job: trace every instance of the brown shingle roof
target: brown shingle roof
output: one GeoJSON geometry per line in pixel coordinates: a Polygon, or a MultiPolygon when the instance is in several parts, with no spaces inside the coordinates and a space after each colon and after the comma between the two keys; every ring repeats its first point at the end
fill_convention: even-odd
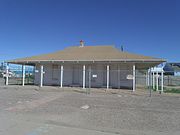
{"type": "Polygon", "coordinates": [[[120,51],[112,46],[86,46],[82,47],[77,46],[73,47],[65,48],[64,50],[52,53],[35,56],[18,59],[16,59],[8,62],[21,62],[25,61],[25,62],[29,61],[33,62],[34,61],[164,61],[164,60],[146,56],[129,53],[120,51]]]}

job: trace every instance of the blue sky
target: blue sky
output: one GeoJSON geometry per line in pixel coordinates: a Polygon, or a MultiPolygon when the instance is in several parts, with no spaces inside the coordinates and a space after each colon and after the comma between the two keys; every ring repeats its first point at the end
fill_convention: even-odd
{"type": "Polygon", "coordinates": [[[80,40],[84,40],[86,45],[116,45],[119,49],[122,44],[125,51],[157,57],[164,58],[172,62],[180,62],[180,4],[179,0],[0,0],[0,61],[10,59],[47,53],[56,51],[72,45],[78,45],[80,40]]]}

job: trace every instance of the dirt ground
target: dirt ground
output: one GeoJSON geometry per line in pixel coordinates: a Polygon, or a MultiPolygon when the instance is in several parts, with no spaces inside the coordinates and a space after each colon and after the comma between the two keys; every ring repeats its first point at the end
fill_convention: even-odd
{"type": "Polygon", "coordinates": [[[149,97],[149,91],[139,90],[133,93],[128,90],[114,90],[92,89],[90,94],[86,94],[84,89],[76,88],[71,88],[45,87],[41,88],[34,86],[0,86],[0,135],[55,135],[59,134],[64,135],[68,134],[69,135],[112,135],[116,134],[125,135],[180,135],[180,95],[172,94],[159,94],[155,92],[152,93],[152,97],[149,97]]]}

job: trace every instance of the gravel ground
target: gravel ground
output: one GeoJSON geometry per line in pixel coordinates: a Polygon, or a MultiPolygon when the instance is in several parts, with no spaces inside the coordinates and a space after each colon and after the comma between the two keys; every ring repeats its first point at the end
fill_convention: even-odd
{"type": "Polygon", "coordinates": [[[151,97],[149,97],[148,92],[143,90],[139,90],[133,93],[127,90],[110,90],[106,91],[102,89],[101,90],[93,89],[90,94],[85,94],[84,90],[76,88],[65,88],[61,89],[57,87],[44,87],[40,89],[35,86],[27,86],[23,87],[19,86],[0,86],[0,135],[37,135],[74,134],[85,135],[83,134],[102,135],[118,134],[125,135],[157,135],[171,134],[180,135],[180,95],[173,94],[158,94],[153,92],[151,97]]]}
{"type": "Polygon", "coordinates": [[[4,78],[0,77],[0,86],[4,85],[5,82],[4,78]]]}

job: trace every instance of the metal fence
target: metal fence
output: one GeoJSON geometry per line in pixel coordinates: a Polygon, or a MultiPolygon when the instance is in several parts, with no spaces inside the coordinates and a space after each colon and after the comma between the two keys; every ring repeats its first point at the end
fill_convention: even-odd
{"type": "MultiPolygon", "coordinates": [[[[65,87],[83,87],[83,85],[87,88],[102,88],[106,89],[107,87],[110,89],[132,89],[133,87],[133,70],[124,70],[126,69],[116,70],[110,69],[108,72],[107,69],[100,70],[87,68],[86,70],[80,69],[70,69],[66,68],[64,69],[63,70],[63,77],[62,86],[65,87]]],[[[156,91],[158,86],[158,90],[161,90],[162,78],[160,73],[154,75],[154,80],[152,73],[150,73],[146,70],[136,70],[135,75],[136,73],[135,80],[136,89],[143,89],[148,90],[150,86],[154,91],[156,91]]],[[[46,67],[44,70],[43,85],[47,85],[60,86],[61,84],[61,71],[59,67],[50,68],[46,67]]],[[[165,92],[172,91],[180,91],[180,76],[169,75],[166,72],[163,76],[163,87],[165,92]]],[[[40,70],[36,69],[34,69],[31,67],[26,67],[25,74],[25,85],[39,85],[40,83],[40,70]],[[35,71],[38,70],[37,72],[35,71]]],[[[22,85],[22,67],[15,68],[10,66],[9,71],[9,85],[22,85]]],[[[4,85],[5,83],[5,71],[1,71],[0,78],[0,85],[4,85]]]]}
{"type": "Polygon", "coordinates": [[[154,91],[160,91],[162,88],[162,80],[163,82],[163,91],[166,92],[176,93],[180,93],[180,76],[176,76],[172,75],[172,72],[165,72],[163,73],[163,77],[161,76],[162,74],[160,73],[156,73],[148,72],[144,70],[137,70],[136,73],[136,85],[137,89],[149,89],[149,87],[154,91]]]}
{"type": "MultiPolygon", "coordinates": [[[[112,69],[108,71],[106,69],[100,70],[101,69],[86,68],[84,71],[83,68],[78,68],[78,67],[73,69],[69,67],[65,67],[63,70],[63,79],[62,84],[63,86],[74,87],[81,87],[85,86],[87,88],[106,88],[107,86],[110,88],[132,88],[132,70],[112,70],[112,69]]],[[[50,65],[49,67],[44,67],[44,71],[45,73],[43,77],[43,84],[50,85],[57,85],[57,86],[61,84],[61,71],[60,67],[53,67],[53,69],[50,65]]],[[[41,82],[39,82],[40,78],[40,69],[37,69],[35,76],[39,79],[35,80],[36,85],[37,84],[41,82]]]]}
{"type": "MultiPolygon", "coordinates": [[[[21,85],[22,83],[22,67],[9,67],[8,72],[8,85],[21,85]]],[[[26,67],[25,78],[25,85],[33,85],[34,83],[35,73],[34,75],[33,67],[28,66],[26,67]]],[[[5,85],[6,83],[6,76],[7,75],[6,71],[7,73],[6,69],[2,69],[0,72],[0,85],[5,85]]]]}

